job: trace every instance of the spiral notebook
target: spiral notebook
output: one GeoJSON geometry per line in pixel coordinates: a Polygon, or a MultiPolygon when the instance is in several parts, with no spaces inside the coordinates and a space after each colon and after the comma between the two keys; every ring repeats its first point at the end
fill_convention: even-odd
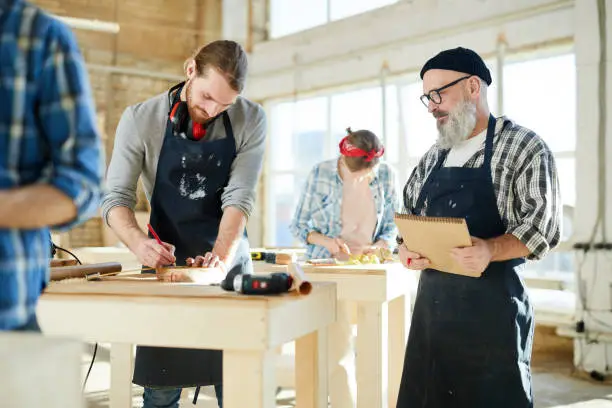
{"type": "Polygon", "coordinates": [[[419,216],[408,214],[395,214],[395,222],[407,248],[430,260],[430,268],[445,272],[468,276],[474,275],[462,269],[453,259],[450,255],[451,248],[471,246],[472,242],[465,219],[461,218],[419,216]]]}

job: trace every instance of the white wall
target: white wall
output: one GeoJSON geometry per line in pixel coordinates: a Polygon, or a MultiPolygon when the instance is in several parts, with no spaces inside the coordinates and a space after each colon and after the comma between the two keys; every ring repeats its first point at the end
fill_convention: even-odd
{"type": "Polygon", "coordinates": [[[505,36],[509,51],[531,48],[561,41],[570,41],[574,32],[573,0],[415,0],[406,1],[268,42],[255,45],[251,59],[250,77],[247,92],[250,98],[260,100],[292,95],[295,91],[302,93],[379,78],[383,64],[388,64],[391,75],[419,70],[426,60],[440,50],[460,45],[473,48],[485,58],[495,54],[498,37],[505,36]]]}
{"type": "MultiPolygon", "coordinates": [[[[603,232],[605,228],[605,242],[612,242],[612,206],[610,202],[612,187],[612,161],[606,158],[612,157],[612,75],[612,65],[610,61],[612,54],[612,2],[607,0],[605,24],[607,28],[606,42],[607,57],[604,61],[605,78],[602,82],[599,77],[600,45],[597,0],[580,0],[576,5],[576,31],[575,40],[577,79],[577,139],[576,159],[577,198],[575,214],[574,242],[588,242],[591,238],[598,219],[598,203],[603,198],[603,221],[595,236],[595,243],[604,241],[603,232]],[[601,115],[604,115],[603,131],[604,149],[600,148],[599,132],[601,115]],[[605,89],[605,106],[601,105],[598,98],[601,87],[605,89]],[[603,177],[599,172],[600,164],[604,173],[603,177]]],[[[612,372],[612,344],[595,341],[600,332],[612,333],[612,252],[608,250],[592,250],[584,254],[578,254],[576,276],[581,291],[577,309],[577,317],[585,322],[588,341],[581,339],[575,341],[575,364],[589,370],[597,370],[601,372],[612,372]]]]}

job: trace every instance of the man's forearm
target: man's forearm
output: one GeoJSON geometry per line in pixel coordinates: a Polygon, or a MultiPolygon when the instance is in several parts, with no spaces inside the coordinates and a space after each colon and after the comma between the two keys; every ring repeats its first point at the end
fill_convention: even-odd
{"type": "Polygon", "coordinates": [[[486,240],[492,255],[491,261],[502,261],[524,257],[530,254],[529,249],[517,238],[513,235],[509,234],[505,234],[500,236],[486,240]]]}
{"type": "Polygon", "coordinates": [[[115,206],[108,212],[108,222],[110,226],[119,238],[132,252],[136,246],[140,241],[148,239],[148,237],[140,228],[135,217],[134,211],[127,207],[123,206],[115,206]]]}
{"type": "Polygon", "coordinates": [[[218,235],[213,249],[213,253],[218,256],[220,260],[227,264],[231,262],[235,253],[235,249],[244,232],[246,226],[247,218],[243,212],[237,208],[229,206],[225,208],[222,216],[218,235]]]}
{"type": "Polygon", "coordinates": [[[23,187],[0,191],[0,228],[33,229],[64,224],[77,218],[77,208],[71,198],[55,187],[47,184],[36,184],[23,187]]]}

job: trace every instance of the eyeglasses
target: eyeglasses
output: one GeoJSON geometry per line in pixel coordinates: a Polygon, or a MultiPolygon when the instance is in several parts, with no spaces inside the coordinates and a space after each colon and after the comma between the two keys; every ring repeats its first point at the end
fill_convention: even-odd
{"type": "Polygon", "coordinates": [[[463,80],[470,78],[473,75],[467,75],[445,85],[441,87],[430,91],[429,93],[421,95],[420,98],[421,101],[428,109],[429,105],[429,100],[435,104],[440,104],[442,101],[441,97],[440,92],[448,88],[453,86],[463,80]]]}

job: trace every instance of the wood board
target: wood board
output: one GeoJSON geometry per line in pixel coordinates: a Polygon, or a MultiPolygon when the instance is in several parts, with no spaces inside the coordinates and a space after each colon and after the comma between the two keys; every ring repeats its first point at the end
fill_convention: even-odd
{"type": "Polygon", "coordinates": [[[88,281],[84,280],[65,282],[51,282],[44,292],[47,294],[102,295],[170,297],[220,298],[225,299],[266,299],[301,296],[298,292],[289,292],[284,294],[264,296],[258,295],[247,295],[225,291],[218,286],[192,283],[165,282],[144,277],[127,276],[127,279],[120,279],[96,281],[88,281]]]}

